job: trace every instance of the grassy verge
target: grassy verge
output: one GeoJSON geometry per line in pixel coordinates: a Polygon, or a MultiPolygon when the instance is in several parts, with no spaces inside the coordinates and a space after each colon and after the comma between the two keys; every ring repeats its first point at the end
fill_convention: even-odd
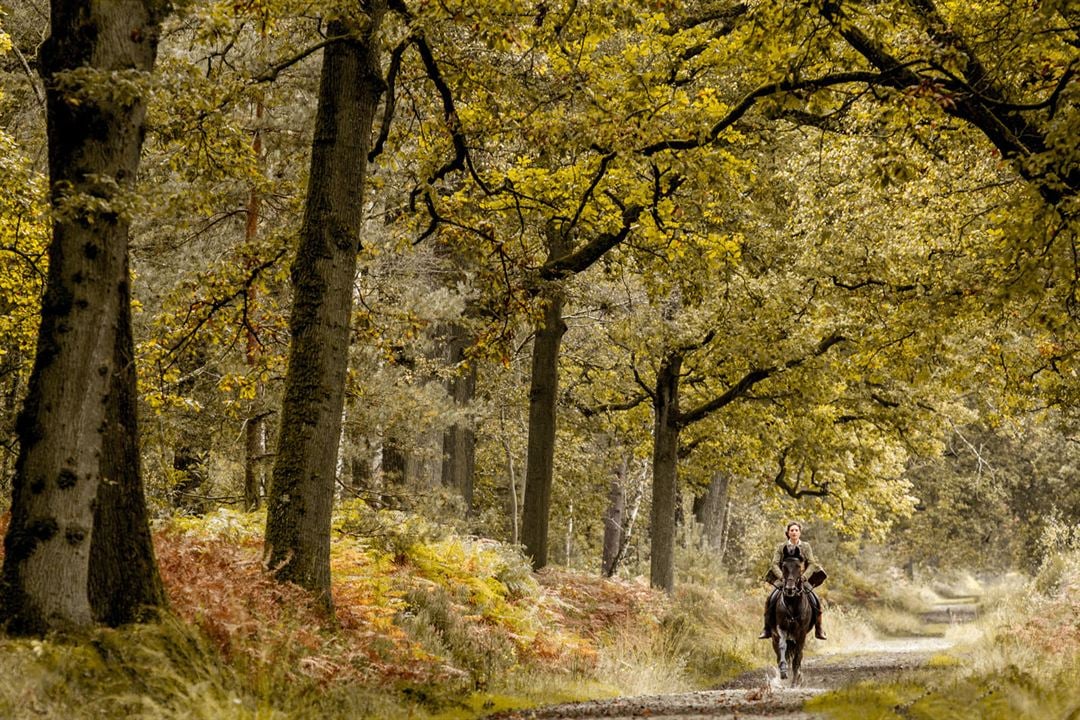
{"type": "Polygon", "coordinates": [[[220,512],[198,520],[176,521],[156,532],[156,549],[172,606],[159,623],[94,632],[86,638],[0,639],[0,717],[84,719],[121,716],[131,720],[335,718],[471,718],[499,710],[631,693],[674,691],[712,685],[762,660],[763,652],[752,641],[759,597],[749,591],[725,589],[715,578],[689,579],[672,598],[639,583],[556,569],[534,574],[518,552],[498,543],[446,534],[420,520],[375,513],[355,504],[339,514],[333,546],[335,618],[320,617],[302,589],[275,583],[261,563],[260,516],[220,512]]]}
{"type": "MultiPolygon", "coordinates": [[[[1075,560],[1052,562],[1055,579],[1049,580],[1043,575],[1027,582],[1012,578],[983,595],[980,616],[976,622],[949,626],[944,635],[957,643],[953,652],[933,659],[924,672],[905,675],[902,681],[864,683],[814,698],[806,708],[838,720],[873,718],[884,720],[1041,720],[1045,718],[1080,718],[1080,580],[1080,565],[1075,560]],[[1061,562],[1070,567],[1062,571],[1061,562]]],[[[940,596],[955,598],[971,594],[970,584],[961,592],[938,589],[940,596]]]]}

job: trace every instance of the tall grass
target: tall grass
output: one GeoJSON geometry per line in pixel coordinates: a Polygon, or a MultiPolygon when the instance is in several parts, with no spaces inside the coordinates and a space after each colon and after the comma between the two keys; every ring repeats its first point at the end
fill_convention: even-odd
{"type": "Polygon", "coordinates": [[[202,518],[180,520],[158,530],[154,539],[172,610],[157,623],[95,632],[78,639],[0,640],[0,718],[16,720],[27,718],[174,720],[469,718],[498,709],[520,708],[546,702],[691,688],[746,664],[749,648],[747,619],[754,615],[714,588],[696,586],[672,598],[637,581],[602,579],[594,575],[552,569],[535,575],[519,551],[493,542],[458,536],[420,521],[407,522],[360,507],[345,507],[332,548],[336,617],[324,617],[304,589],[276,582],[262,563],[259,517],[223,511],[202,518]]]}
{"type": "MultiPolygon", "coordinates": [[[[1050,555],[1038,577],[1031,579],[1009,576],[996,583],[979,586],[984,594],[978,619],[972,623],[951,625],[944,634],[956,644],[951,660],[933,663],[934,669],[894,682],[860,685],[813,699],[808,708],[836,719],[873,717],[888,720],[903,718],[965,720],[1042,720],[1050,718],[1080,719],[1080,563],[1073,554],[1050,555]]],[[[934,588],[947,597],[959,597],[973,591],[972,580],[955,578],[934,588]]]]}

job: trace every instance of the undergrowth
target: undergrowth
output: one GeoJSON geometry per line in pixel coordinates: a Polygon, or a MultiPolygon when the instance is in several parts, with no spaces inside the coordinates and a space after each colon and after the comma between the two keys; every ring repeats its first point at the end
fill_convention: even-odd
{"type": "MultiPolygon", "coordinates": [[[[924,673],[897,682],[867,683],[823,695],[809,702],[806,708],[838,720],[870,718],[885,720],[1041,720],[1047,718],[1080,719],[1080,579],[1080,563],[1074,554],[1051,554],[1036,578],[1024,581],[1013,575],[989,590],[990,600],[984,597],[980,617],[975,623],[953,625],[945,634],[958,644],[950,655],[936,658],[924,673]]],[[[935,587],[946,598],[967,596],[974,587],[968,581],[935,587]]]]}
{"type": "Polygon", "coordinates": [[[132,720],[338,718],[473,718],[490,712],[552,702],[707,686],[760,661],[760,649],[752,644],[755,596],[704,577],[688,580],[672,598],[639,581],[605,580],[593,575],[550,568],[535,574],[519,551],[495,542],[459,536],[417,518],[372,510],[359,503],[345,506],[336,518],[332,551],[334,616],[321,615],[306,590],[275,581],[262,561],[261,516],[222,511],[204,517],[173,520],[155,531],[155,548],[171,605],[158,623],[98,630],[81,639],[0,639],[0,718],[127,718],[132,720]]]}

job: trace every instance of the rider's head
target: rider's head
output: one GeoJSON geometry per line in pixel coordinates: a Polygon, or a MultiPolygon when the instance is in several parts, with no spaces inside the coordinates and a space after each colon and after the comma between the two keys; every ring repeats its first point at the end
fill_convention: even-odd
{"type": "Polygon", "coordinates": [[[797,541],[801,535],[801,524],[795,521],[788,523],[785,533],[789,540],[793,542],[793,543],[797,541]]]}

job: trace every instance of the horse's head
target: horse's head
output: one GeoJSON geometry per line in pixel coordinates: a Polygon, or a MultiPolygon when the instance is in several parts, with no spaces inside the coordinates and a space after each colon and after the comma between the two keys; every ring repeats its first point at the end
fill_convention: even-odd
{"type": "Polygon", "coordinates": [[[802,574],[804,570],[804,565],[802,559],[797,556],[788,556],[783,559],[781,563],[781,568],[783,575],[783,591],[785,595],[790,597],[800,594],[803,589],[803,585],[802,574]]]}

